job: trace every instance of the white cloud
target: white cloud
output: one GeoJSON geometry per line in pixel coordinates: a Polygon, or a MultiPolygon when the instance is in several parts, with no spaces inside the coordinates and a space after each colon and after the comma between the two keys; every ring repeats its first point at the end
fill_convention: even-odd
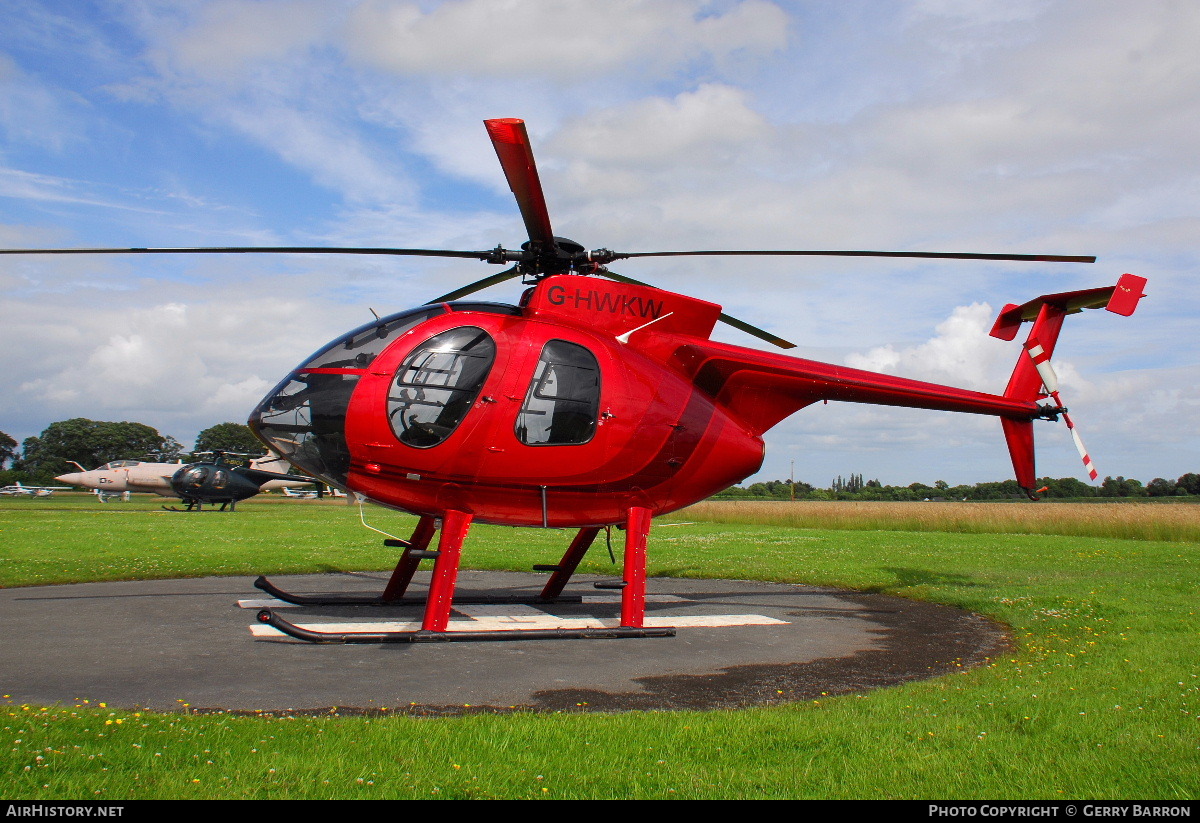
{"type": "MultiPolygon", "coordinates": [[[[5,431],[34,434],[54,420],[76,417],[140,420],[186,442],[201,429],[225,420],[242,421],[266,392],[314,349],[370,317],[365,305],[338,306],[327,301],[322,291],[336,282],[327,269],[294,267],[288,274],[254,274],[234,261],[211,259],[195,264],[196,284],[175,283],[173,299],[162,302],[162,284],[137,276],[138,266],[125,271],[127,289],[118,300],[99,299],[86,282],[47,301],[25,286],[6,293],[6,322],[0,326],[0,366],[10,387],[0,398],[0,417],[5,431]]],[[[73,261],[53,261],[39,275],[52,281],[54,270],[72,271],[73,261]]]]}
{"type": "Polygon", "coordinates": [[[875,348],[863,354],[852,354],[845,361],[851,367],[959,386],[997,394],[1004,387],[1000,384],[1004,359],[1014,356],[1017,352],[987,335],[995,318],[992,307],[984,302],[975,304],[957,307],[949,318],[936,327],[937,335],[924,343],[902,349],[889,345],[875,348]]]}
{"type": "Polygon", "coordinates": [[[783,11],[772,3],[753,0],[738,3],[725,13],[712,13],[707,4],[682,0],[609,0],[599,3],[588,0],[453,0],[426,10],[423,4],[393,0],[371,0],[356,5],[349,19],[347,45],[350,55],[383,69],[403,74],[471,75],[554,78],[563,83],[584,77],[649,71],[659,77],[695,62],[726,58],[738,52],[770,53],[786,43],[788,21],[783,11]]]}
{"type": "Polygon", "coordinates": [[[657,171],[666,163],[673,167],[683,165],[703,169],[714,163],[726,163],[772,136],[771,127],[761,115],[751,108],[746,91],[722,84],[703,84],[694,90],[683,92],[671,98],[657,97],[645,98],[611,109],[593,111],[571,120],[548,143],[548,150],[570,159],[572,164],[602,164],[608,169],[657,171]]]}
{"type": "Polygon", "coordinates": [[[97,192],[95,186],[85,181],[28,172],[12,168],[0,168],[0,197],[12,198],[17,200],[72,204],[97,207],[108,210],[120,210],[150,213],[162,213],[159,209],[131,203],[131,192],[119,191],[97,192]]]}
{"type": "Polygon", "coordinates": [[[341,7],[319,2],[249,2],[224,0],[192,5],[141,6],[133,21],[147,45],[139,63],[129,65],[127,79],[103,87],[114,98],[154,107],[166,104],[183,114],[198,132],[232,133],[267,151],[348,201],[380,203],[410,202],[415,191],[392,145],[381,146],[364,130],[356,109],[361,99],[333,41],[343,13],[341,7]]]}
{"type": "Polygon", "coordinates": [[[227,122],[247,136],[272,148],[286,163],[310,171],[316,182],[342,194],[347,200],[380,203],[410,202],[415,189],[406,177],[397,171],[395,162],[365,141],[346,124],[283,104],[251,105],[230,105],[221,112],[227,122]]]}
{"type": "Polygon", "coordinates": [[[155,56],[183,74],[216,82],[240,82],[265,64],[277,64],[303,58],[310,49],[326,42],[331,26],[336,24],[338,7],[318,0],[216,0],[195,6],[193,15],[180,16],[180,7],[166,8],[158,17],[147,17],[145,21],[162,35],[155,56]]]}

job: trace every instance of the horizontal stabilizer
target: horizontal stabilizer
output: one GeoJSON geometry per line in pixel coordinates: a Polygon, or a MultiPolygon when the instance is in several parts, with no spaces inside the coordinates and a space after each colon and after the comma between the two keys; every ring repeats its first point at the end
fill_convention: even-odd
{"type": "Polygon", "coordinates": [[[1111,312],[1124,316],[1132,315],[1139,301],[1143,297],[1146,278],[1127,273],[1122,275],[1115,286],[1040,296],[1022,305],[1008,304],[1000,313],[990,333],[994,337],[1005,340],[1014,340],[1021,323],[1035,320],[1043,306],[1050,305],[1067,314],[1077,313],[1085,309],[1104,308],[1111,312]]]}

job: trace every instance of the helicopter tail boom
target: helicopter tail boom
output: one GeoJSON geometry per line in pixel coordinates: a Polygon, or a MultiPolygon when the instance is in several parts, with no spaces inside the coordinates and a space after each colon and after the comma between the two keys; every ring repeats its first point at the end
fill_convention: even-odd
{"type": "MultiPolygon", "coordinates": [[[[674,353],[675,362],[688,363],[691,381],[758,436],[795,412],[816,402],[832,400],[990,415],[1000,418],[1018,481],[1031,495],[1036,484],[1032,420],[1066,417],[1048,361],[1066,315],[1088,308],[1105,308],[1121,315],[1131,315],[1142,295],[1146,279],[1127,274],[1113,287],[1042,296],[1021,306],[1009,305],[1002,311],[991,334],[1011,341],[1022,323],[1032,320],[1033,326],[1004,394],[990,394],[705,341],[681,346],[674,353]],[[1040,405],[1038,401],[1051,396],[1056,405],[1040,405]]],[[[1095,472],[1070,419],[1066,420],[1090,474],[1095,472]]]]}
{"type": "Polygon", "coordinates": [[[693,363],[693,379],[697,387],[731,410],[732,415],[759,436],[796,411],[819,401],[836,401],[960,412],[1030,419],[1040,414],[1036,403],[975,391],[731,346],[709,341],[701,345],[683,346],[675,355],[679,361],[693,363]]]}

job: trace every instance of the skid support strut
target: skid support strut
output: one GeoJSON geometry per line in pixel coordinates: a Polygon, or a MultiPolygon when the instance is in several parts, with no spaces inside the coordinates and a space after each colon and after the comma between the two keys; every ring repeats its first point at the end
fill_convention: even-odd
{"type": "Polygon", "coordinates": [[[383,602],[391,602],[397,600],[403,596],[419,565],[423,553],[428,547],[436,531],[436,519],[432,517],[422,516],[412,536],[406,543],[405,550],[397,564],[382,596],[383,602]]]}
{"type": "Polygon", "coordinates": [[[553,567],[554,572],[545,585],[541,593],[542,598],[552,599],[559,597],[599,532],[601,527],[585,527],[579,531],[559,563],[553,567]]]}
{"type": "Polygon", "coordinates": [[[646,550],[651,521],[651,513],[649,509],[638,507],[631,507],[627,514],[623,580],[625,585],[622,589],[621,627],[642,628],[644,624],[645,612],[646,568],[646,550]]]}
{"type": "Polygon", "coordinates": [[[462,546],[470,527],[472,515],[457,511],[448,511],[445,515],[434,568],[422,626],[422,630],[442,632],[447,628],[461,556],[462,546]]]}

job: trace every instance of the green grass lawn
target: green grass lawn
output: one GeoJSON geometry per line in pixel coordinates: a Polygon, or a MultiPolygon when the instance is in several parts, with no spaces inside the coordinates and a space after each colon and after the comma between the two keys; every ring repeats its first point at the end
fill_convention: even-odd
{"type": "MultiPolygon", "coordinates": [[[[747,578],[841,586],[952,604],[988,615],[1011,626],[1017,648],[984,667],[941,678],[857,695],[738,711],[486,715],[440,718],[389,716],[260,717],[139,713],[97,705],[39,707],[0,701],[3,753],[0,792],[5,798],[391,798],[395,797],[556,798],[779,798],[1194,799],[1200,792],[1200,625],[1197,614],[1200,545],[1194,542],[1119,539],[1101,536],[840,530],[699,521],[651,532],[650,573],[661,576],[747,578]]],[[[89,496],[0,500],[0,585],[9,586],[88,580],[390,568],[396,558],[375,533],[361,528],[356,509],[334,501],[247,500],[235,515],[165,513],[156,501],[101,505],[89,496]]],[[[464,564],[474,568],[527,570],[532,563],[556,561],[570,533],[476,526],[467,542],[464,564]]],[[[370,508],[368,523],[406,537],[415,518],[370,508]]],[[[597,546],[582,571],[612,573],[606,550],[597,546]]]]}

